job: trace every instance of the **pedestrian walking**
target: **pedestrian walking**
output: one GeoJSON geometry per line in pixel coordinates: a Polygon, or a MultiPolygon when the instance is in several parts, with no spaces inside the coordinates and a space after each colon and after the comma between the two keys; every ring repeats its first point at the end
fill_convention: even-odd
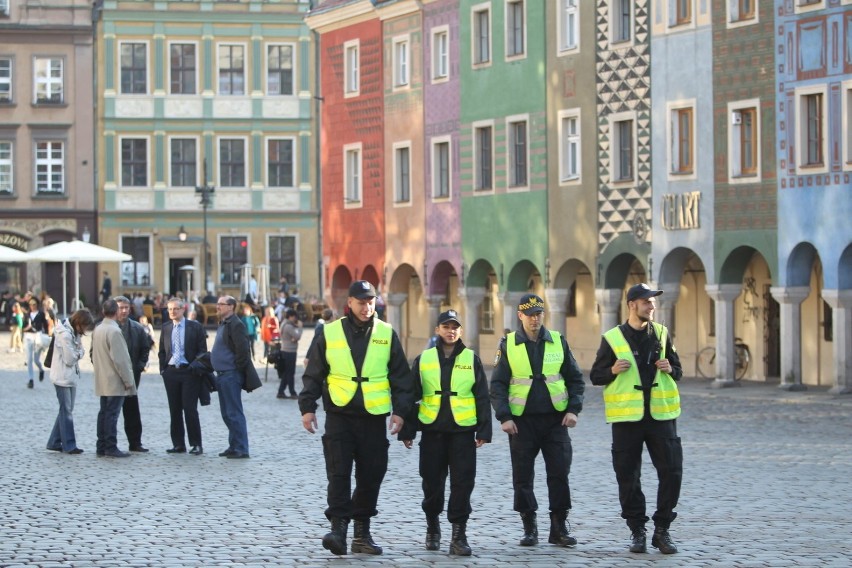
{"type": "Polygon", "coordinates": [[[48,346],[50,341],[48,320],[45,311],[39,308],[39,302],[33,297],[28,300],[29,311],[25,314],[23,331],[25,356],[28,374],[28,388],[34,388],[34,367],[38,367],[39,371],[38,377],[40,382],[44,380],[45,371],[42,361],[44,351],[48,346]]]}
{"type": "Polygon", "coordinates": [[[536,294],[525,294],[520,300],[517,311],[521,326],[519,330],[507,334],[500,345],[491,383],[491,397],[496,417],[501,423],[501,429],[509,435],[514,491],[514,510],[520,513],[525,534],[519,543],[524,547],[538,544],[537,514],[538,505],[534,492],[534,462],[540,451],[543,456],[547,473],[550,517],[549,543],[564,546],[576,545],[577,539],[570,535],[570,525],[566,526],[571,500],[568,478],[572,460],[572,445],[567,429],[576,426],[583,403],[584,383],[582,374],[563,335],[544,327],[544,302],[536,294]]]}
{"type": "Polygon", "coordinates": [[[59,406],[59,411],[47,443],[47,449],[72,454],[80,454],[84,451],[77,446],[73,418],[77,384],[80,377],[79,361],[85,356],[85,350],[82,344],[82,338],[86,331],[93,326],[93,317],[87,308],[75,312],[67,319],[56,326],[54,332],[54,345],[49,377],[55,388],[59,406]]]}
{"type": "Polygon", "coordinates": [[[142,445],[142,425],[138,394],[142,373],[147,367],[153,341],[150,337],[146,328],[131,318],[132,305],[130,300],[124,296],[115,296],[114,300],[118,303],[118,310],[116,320],[127,343],[132,365],[137,394],[125,397],[122,409],[125,432],[128,442],[130,452],[145,453],[150,451],[142,445]]]}
{"type": "Polygon", "coordinates": [[[303,326],[295,309],[288,308],[285,313],[285,319],[281,328],[280,337],[280,351],[275,365],[280,379],[281,379],[277,395],[279,399],[287,398],[286,392],[289,388],[291,398],[298,398],[295,386],[295,378],[298,344],[302,336],[303,326]]]}
{"type": "Polygon", "coordinates": [[[246,304],[243,308],[243,313],[239,316],[246,329],[246,334],[249,339],[250,353],[253,361],[255,357],[255,344],[257,340],[259,330],[261,326],[261,322],[255,314],[250,306],[246,304]]]}
{"type": "Polygon", "coordinates": [[[613,466],[618,484],[621,513],[631,531],[630,552],[646,553],[646,503],[640,481],[643,445],[647,448],[658,477],[657,508],[652,518],[655,526],[651,544],[665,554],[678,553],[677,548],[669,533],[669,529],[677,514],[674,510],[679,500],[682,478],[682,445],[677,433],[676,419],[681,413],[677,382],[682,377],[682,368],[666,326],[653,321],[656,306],[654,298],[662,294],[663,290],[654,290],[644,283],[630,287],[627,293],[628,318],[626,322],[609,330],[604,334],[590,374],[591,383],[603,387],[606,422],[612,424],[612,446],[613,466]]]}
{"type": "Polygon", "coordinates": [[[261,321],[261,338],[264,344],[264,360],[268,357],[272,345],[280,340],[280,329],[279,320],[275,313],[275,308],[270,306],[265,309],[265,315],[261,321]]]}
{"type": "Polygon", "coordinates": [[[438,344],[425,350],[412,364],[412,374],[415,385],[415,399],[420,401],[418,411],[406,421],[398,437],[408,449],[412,447],[417,428],[422,431],[419,466],[424,496],[422,507],[426,517],[426,550],[439,550],[441,535],[439,515],[444,511],[445,486],[448,473],[450,477],[450,494],[446,517],[453,527],[449,553],[455,555],[470,556],[472,552],[467,540],[466,527],[472,510],[470,500],[476,478],[476,449],[491,441],[492,423],[488,381],[480,358],[461,341],[462,327],[458,314],[454,309],[439,313],[435,332],[439,339],[438,344]]]}
{"type": "Polygon", "coordinates": [[[316,416],[317,401],[322,398],[326,416],[323,444],[328,482],[327,508],[325,513],[331,524],[331,531],[322,538],[323,547],[338,555],[347,554],[347,533],[350,520],[354,518],[354,537],[350,546],[353,553],[382,554],[382,548],[374,542],[370,529],[371,518],[377,515],[377,503],[381,485],[387,469],[389,444],[386,432],[387,416],[391,414],[389,430],[391,435],[399,433],[414,404],[414,384],[406,357],[397,334],[390,325],[375,318],[375,288],[368,281],[352,282],[348,294],[348,313],[346,317],[324,325],[321,335],[315,338],[307,368],[303,376],[303,388],[299,400],[303,428],[313,434],[318,428],[316,416]],[[355,490],[350,489],[354,462],[355,490]]]}
{"type": "Polygon", "coordinates": [[[23,340],[24,314],[20,304],[16,301],[14,301],[11,308],[10,329],[11,332],[9,353],[19,352],[19,353],[23,352],[23,340]]]}

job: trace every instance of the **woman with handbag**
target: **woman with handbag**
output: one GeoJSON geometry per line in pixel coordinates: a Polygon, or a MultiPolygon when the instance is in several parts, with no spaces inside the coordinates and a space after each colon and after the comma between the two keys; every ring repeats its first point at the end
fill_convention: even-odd
{"type": "Polygon", "coordinates": [[[84,450],[77,448],[73,420],[73,413],[77,382],[80,377],[79,362],[85,355],[85,350],[82,344],[82,335],[93,326],[94,320],[88,309],[82,309],[75,312],[66,320],[55,326],[54,335],[53,354],[50,364],[50,380],[54,384],[59,404],[59,412],[47,443],[47,449],[72,454],[81,454],[84,450]]]}
{"type": "Polygon", "coordinates": [[[39,368],[39,381],[43,381],[45,372],[41,359],[47,344],[44,339],[48,337],[48,322],[44,312],[40,310],[38,300],[34,297],[29,299],[29,312],[25,314],[23,331],[25,354],[28,373],[28,388],[34,388],[34,365],[39,368]]]}

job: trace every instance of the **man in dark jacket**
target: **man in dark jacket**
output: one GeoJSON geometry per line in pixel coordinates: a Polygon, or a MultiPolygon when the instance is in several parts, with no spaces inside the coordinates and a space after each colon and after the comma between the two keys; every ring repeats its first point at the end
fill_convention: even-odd
{"type": "Polygon", "coordinates": [[[137,389],[137,395],[125,397],[122,409],[124,420],[124,427],[130,451],[142,453],[149,451],[141,444],[142,426],[139,404],[138,391],[141,379],[141,375],[148,363],[150,352],[153,342],[143,326],[130,318],[132,306],[130,300],[124,296],[117,296],[113,298],[118,303],[118,310],[116,320],[127,343],[132,365],[134,377],[137,389]]]}
{"type": "Polygon", "coordinates": [[[519,544],[532,547],[538,543],[536,513],[538,506],[533,490],[535,459],[540,451],[543,455],[548,476],[548,490],[551,525],[548,542],[561,546],[574,546],[577,542],[565,525],[571,502],[568,479],[572,458],[571,441],[566,428],[575,427],[583,403],[584,383],[581,372],[563,335],[543,327],[544,301],[536,294],[526,294],[521,299],[516,312],[523,326],[518,331],[509,333],[501,342],[491,383],[491,397],[496,417],[501,423],[501,429],[509,435],[514,491],[514,509],[521,514],[525,533],[519,544]]]}
{"type": "Polygon", "coordinates": [[[466,525],[471,512],[470,497],[474,487],[476,472],[476,449],[491,441],[492,423],[488,382],[480,358],[461,341],[461,322],[456,310],[447,310],[438,316],[435,332],[439,339],[436,346],[428,348],[413,362],[412,374],[416,387],[415,398],[420,401],[417,411],[406,422],[398,437],[407,448],[411,448],[418,427],[423,431],[420,447],[420,470],[424,495],[422,507],[427,519],[426,550],[439,550],[441,535],[439,517],[444,507],[445,482],[449,470],[450,480],[450,494],[447,516],[452,526],[452,536],[449,553],[468,557],[472,553],[466,538],[466,525]]]}
{"type": "Polygon", "coordinates": [[[316,416],[317,402],[322,397],[326,416],[323,444],[328,482],[328,507],[325,514],[331,523],[331,531],[323,537],[323,547],[340,556],[347,553],[346,538],[350,519],[354,519],[354,536],[351,547],[353,553],[381,554],[383,549],[374,542],[370,533],[370,518],[378,514],[376,507],[381,484],[387,469],[389,443],[385,431],[388,415],[392,412],[389,428],[391,435],[399,433],[414,404],[414,384],[406,357],[397,334],[390,326],[375,317],[375,288],[368,281],[356,281],[350,286],[348,302],[349,314],[344,318],[324,325],[321,335],[315,338],[303,379],[304,386],[299,399],[303,427],[312,434],[318,427],[316,416]],[[356,488],[351,491],[351,477],[354,461],[356,488]]]}

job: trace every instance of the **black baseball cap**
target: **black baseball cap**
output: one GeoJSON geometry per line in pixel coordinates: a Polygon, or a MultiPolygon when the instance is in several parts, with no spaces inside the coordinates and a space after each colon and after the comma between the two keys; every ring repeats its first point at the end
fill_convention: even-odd
{"type": "Polygon", "coordinates": [[[517,309],[527,315],[544,312],[544,302],[540,297],[534,294],[525,294],[521,298],[517,309]]]}
{"type": "Polygon", "coordinates": [[[458,313],[454,310],[450,309],[439,314],[437,321],[437,325],[439,326],[445,323],[452,321],[456,323],[460,326],[462,326],[462,322],[460,321],[458,313]]]}
{"type": "Polygon", "coordinates": [[[627,302],[641,299],[646,299],[664,294],[662,290],[653,290],[646,284],[643,283],[632,286],[627,293],[627,302]]]}
{"type": "Polygon", "coordinates": [[[359,280],[352,283],[349,288],[348,296],[358,299],[364,299],[375,298],[377,295],[375,288],[371,283],[365,280],[359,280]]]}

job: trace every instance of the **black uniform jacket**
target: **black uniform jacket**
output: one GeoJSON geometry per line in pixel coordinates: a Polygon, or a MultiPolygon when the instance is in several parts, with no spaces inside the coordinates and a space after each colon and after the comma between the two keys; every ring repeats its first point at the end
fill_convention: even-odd
{"type": "MultiPolygon", "coordinates": [[[[544,414],[557,412],[554,408],[542,372],[545,342],[554,342],[550,332],[542,326],[536,339],[529,339],[522,328],[515,333],[515,344],[525,344],[533,374],[533,380],[523,415],[544,414]]],[[[496,418],[502,423],[514,418],[510,410],[508,392],[510,379],[512,375],[506,351],[506,338],[500,341],[498,361],[492,374],[491,387],[491,401],[495,411],[496,418]]],[[[561,341],[564,354],[564,360],[559,372],[565,382],[569,397],[567,409],[561,413],[570,413],[577,415],[582,411],[585,385],[581,372],[563,334],[561,341]]]]}
{"type": "MultiPolygon", "coordinates": [[[[185,318],[184,322],[186,326],[184,340],[184,357],[188,363],[192,363],[198,356],[208,351],[206,341],[206,333],[199,322],[185,318]]],[[[166,368],[172,355],[172,333],[174,326],[173,322],[170,320],[162,324],[158,355],[161,375],[166,368]]]]}
{"type": "MultiPolygon", "coordinates": [[[[492,435],[492,421],[488,380],[480,359],[478,355],[474,354],[474,368],[475,382],[472,389],[476,402],[476,411],[477,421],[475,425],[469,426],[461,426],[456,423],[450,405],[450,397],[442,396],[439,411],[435,421],[429,424],[422,424],[418,419],[418,405],[414,406],[411,416],[406,418],[404,426],[398,436],[398,440],[411,440],[415,439],[417,428],[423,431],[450,432],[476,431],[476,438],[490,443],[492,435]]],[[[466,346],[460,340],[455,343],[453,352],[449,357],[445,356],[440,344],[437,349],[441,372],[441,389],[448,392],[451,387],[451,375],[456,358],[466,346]]],[[[415,399],[419,401],[423,398],[422,383],[419,368],[421,355],[416,358],[412,366],[411,372],[415,385],[415,399]]]]}
{"type": "MultiPolygon", "coordinates": [[[[345,406],[337,406],[331,400],[328,392],[327,379],[330,369],[326,356],[327,343],[323,333],[315,337],[311,347],[306,368],[303,377],[303,389],[299,396],[299,406],[302,414],[316,412],[318,399],[322,397],[325,411],[361,416],[370,415],[364,406],[362,390],[358,388],[351,402],[345,406]]],[[[410,368],[397,333],[393,331],[392,335],[390,359],[388,363],[391,398],[393,414],[401,416],[404,420],[409,417],[415,400],[414,396],[415,388],[410,372],[410,368]]],[[[373,327],[375,315],[367,322],[361,322],[349,313],[342,321],[343,330],[348,343],[356,370],[360,375],[373,327]]]]}

